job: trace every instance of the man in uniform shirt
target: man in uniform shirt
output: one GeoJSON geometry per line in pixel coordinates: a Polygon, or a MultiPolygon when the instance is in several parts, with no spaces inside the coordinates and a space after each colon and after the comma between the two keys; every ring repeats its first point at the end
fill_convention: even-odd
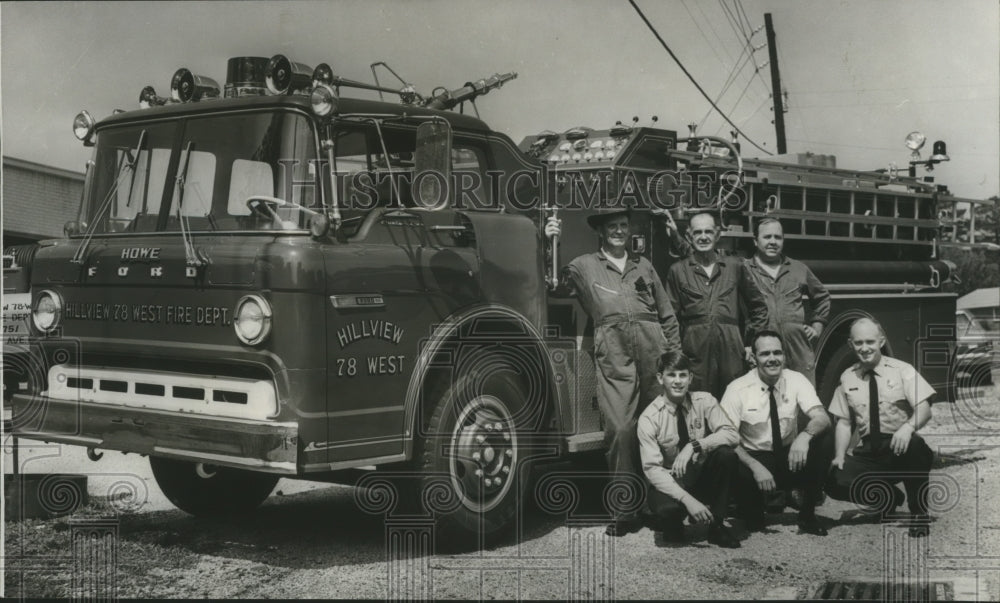
{"type": "Polygon", "coordinates": [[[906,490],[906,498],[913,521],[909,531],[913,537],[927,536],[927,487],[933,452],[916,432],[931,419],[931,400],[936,392],[909,363],[881,355],[881,349],[885,342],[885,335],[880,323],[868,318],[861,318],[852,323],[849,342],[858,359],[857,363],[842,374],[829,409],[836,418],[834,460],[826,491],[831,497],[841,500],[863,501],[866,481],[870,488],[880,481],[894,493],[893,508],[902,504],[901,494],[894,484],[902,481],[906,490]],[[852,437],[852,415],[857,425],[860,441],[849,456],[848,450],[852,437]],[[867,472],[879,474],[866,479],[867,472]]]}
{"type": "Polygon", "coordinates": [[[681,331],[683,351],[691,361],[693,375],[692,390],[707,391],[718,398],[729,383],[744,371],[744,344],[741,334],[740,319],[741,301],[749,313],[749,328],[752,333],[765,328],[767,319],[767,305],[739,258],[722,257],[714,250],[721,234],[711,213],[699,213],[690,219],[688,234],[693,251],[690,256],[673,264],[668,271],[666,280],[671,306],[677,310],[681,331]]]}
{"type": "Polygon", "coordinates": [[[802,488],[803,497],[798,516],[798,526],[802,532],[822,536],[828,533],[816,518],[815,509],[831,459],[829,439],[819,437],[831,423],[812,385],[802,374],[784,368],[784,353],[780,336],[776,331],[762,330],[753,337],[752,344],[756,367],[730,384],[721,400],[721,406],[739,429],[740,445],[735,449],[741,463],[737,473],[737,486],[743,507],[740,512],[751,532],[762,530],[766,525],[764,495],[777,489],[802,488]],[[809,421],[804,430],[798,434],[798,409],[808,416],[809,421]]]}
{"type": "Polygon", "coordinates": [[[783,255],[783,227],[777,219],[767,218],[758,223],[755,239],[756,252],[753,257],[744,261],[748,272],[763,295],[768,309],[768,328],[781,334],[785,348],[786,368],[804,374],[815,387],[815,365],[814,344],[828,321],[830,309],[830,294],[809,268],[803,263],[783,255]],[[806,295],[810,301],[808,313],[801,299],[806,295]]]}
{"type": "Polygon", "coordinates": [[[664,353],[659,359],[657,377],[663,393],[652,402],[641,415],[638,422],[638,436],[643,469],[650,484],[647,501],[650,510],[668,542],[680,542],[683,538],[683,520],[687,514],[695,521],[709,524],[708,541],[726,548],[738,548],[740,544],[723,523],[727,509],[731,481],[737,468],[737,458],[733,449],[739,440],[736,430],[714,397],[705,392],[689,392],[691,377],[689,361],[681,352],[664,353]]]}
{"type": "MultiPolygon", "coordinates": [[[[594,323],[594,348],[598,402],[605,419],[608,467],[616,475],[629,475],[641,480],[637,457],[636,421],[645,406],[657,396],[656,359],[666,351],[680,348],[677,320],[667,295],[652,264],[642,256],[629,255],[630,225],[628,210],[615,209],[599,211],[588,217],[588,224],[600,233],[600,250],[577,257],[562,270],[556,295],[575,295],[594,323]]],[[[636,514],[618,514],[606,533],[617,537],[641,529],[641,522],[636,514]]],[[[546,237],[560,235],[560,220],[551,217],[545,227],[546,237]]]]}

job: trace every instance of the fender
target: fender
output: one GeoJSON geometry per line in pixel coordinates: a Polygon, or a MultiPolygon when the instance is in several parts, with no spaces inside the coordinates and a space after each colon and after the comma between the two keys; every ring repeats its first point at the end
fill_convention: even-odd
{"type": "MultiPolygon", "coordinates": [[[[546,389],[557,420],[561,423],[561,406],[558,402],[558,392],[554,385],[556,377],[549,348],[536,328],[521,314],[506,306],[491,304],[470,307],[452,315],[437,327],[422,349],[416,361],[407,389],[404,405],[404,454],[407,459],[411,458],[413,453],[414,434],[417,430],[416,421],[421,395],[427,384],[427,373],[435,357],[447,343],[455,341],[461,328],[483,319],[501,320],[508,324],[516,325],[521,331],[518,336],[531,340],[539,349],[545,360],[542,370],[546,379],[546,389]]],[[[490,341],[484,336],[483,342],[490,341]]]]}
{"type": "MultiPolygon", "coordinates": [[[[839,345],[833,341],[833,335],[848,327],[855,320],[862,318],[874,318],[870,313],[860,309],[853,308],[839,314],[826,324],[821,335],[816,345],[815,357],[817,358],[817,365],[814,370],[819,371],[819,359],[826,359],[833,347],[839,345]]],[[[841,345],[845,344],[842,340],[841,345]]],[[[888,340],[886,345],[889,346],[888,340]]]]}

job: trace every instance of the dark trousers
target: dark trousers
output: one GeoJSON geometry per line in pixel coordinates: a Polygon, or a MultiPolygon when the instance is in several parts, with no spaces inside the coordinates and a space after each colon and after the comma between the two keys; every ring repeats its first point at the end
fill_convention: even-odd
{"type": "MultiPolygon", "coordinates": [[[[811,439],[809,446],[805,467],[796,472],[790,471],[787,452],[780,456],[770,451],[747,451],[749,455],[766,467],[773,476],[777,489],[788,491],[794,488],[802,488],[803,498],[800,514],[808,516],[812,514],[821,495],[825,478],[833,456],[833,447],[828,431],[811,439]]],[[[763,518],[765,510],[765,501],[764,494],[759,488],[749,467],[741,462],[737,472],[737,490],[741,517],[749,519],[763,518]]]]}
{"type": "MultiPolygon", "coordinates": [[[[722,446],[700,456],[698,462],[690,463],[684,476],[677,480],[682,487],[709,508],[714,517],[714,523],[721,524],[726,515],[730,489],[739,461],[733,449],[727,446],[722,446]]],[[[663,525],[682,523],[687,513],[686,507],[680,502],[650,486],[647,501],[650,513],[663,525]]]]}
{"type": "MultiPolygon", "coordinates": [[[[914,434],[905,453],[897,456],[891,450],[891,434],[880,434],[874,453],[869,449],[867,439],[854,452],[853,456],[846,456],[843,469],[832,468],[825,490],[833,498],[861,505],[869,505],[880,498],[878,488],[889,492],[888,500],[892,501],[891,488],[901,481],[905,487],[908,506],[912,513],[925,515],[927,511],[927,486],[934,453],[919,435],[914,434]]],[[[884,511],[892,511],[891,507],[884,511]]]]}

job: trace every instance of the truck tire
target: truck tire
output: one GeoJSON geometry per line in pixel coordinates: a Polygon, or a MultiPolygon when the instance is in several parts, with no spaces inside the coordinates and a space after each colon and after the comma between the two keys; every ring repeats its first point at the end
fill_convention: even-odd
{"type": "Polygon", "coordinates": [[[822,375],[818,384],[818,393],[820,400],[824,407],[829,408],[834,392],[839,384],[840,376],[857,361],[854,352],[846,346],[843,346],[831,355],[822,371],[822,375]]]}
{"type": "Polygon", "coordinates": [[[425,510],[435,517],[438,530],[438,542],[449,548],[482,547],[492,542],[514,523],[522,504],[522,494],[531,491],[523,481],[531,481],[531,469],[526,448],[538,449],[539,444],[546,441],[541,433],[546,418],[544,394],[532,402],[512,372],[502,371],[484,378],[459,377],[438,399],[425,424],[425,433],[417,439],[414,459],[416,468],[421,474],[419,492],[425,510]]]}
{"type": "Polygon", "coordinates": [[[274,475],[150,456],[150,465],[157,484],[170,501],[178,508],[194,516],[215,516],[247,513],[258,507],[269,495],[280,477],[274,475]]]}

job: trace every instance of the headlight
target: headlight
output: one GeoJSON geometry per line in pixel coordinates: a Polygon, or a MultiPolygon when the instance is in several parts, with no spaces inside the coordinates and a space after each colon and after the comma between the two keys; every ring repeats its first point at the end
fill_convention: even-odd
{"type": "Polygon", "coordinates": [[[58,293],[50,290],[43,290],[37,296],[33,305],[32,312],[33,323],[38,330],[43,333],[49,333],[58,326],[63,306],[61,298],[58,293]]]}
{"type": "Polygon", "coordinates": [[[95,119],[86,111],[82,111],[74,118],[73,127],[74,135],[80,140],[86,142],[92,137],[95,126],[95,119]]]}
{"type": "Polygon", "coordinates": [[[311,94],[311,104],[313,112],[318,116],[325,117],[336,111],[337,105],[337,95],[334,89],[330,85],[323,83],[315,85],[311,94]]]}
{"type": "Polygon", "coordinates": [[[249,295],[240,299],[235,308],[233,325],[237,336],[242,342],[251,345],[256,345],[265,340],[271,329],[272,312],[269,303],[261,297],[256,295],[249,295]]]}

